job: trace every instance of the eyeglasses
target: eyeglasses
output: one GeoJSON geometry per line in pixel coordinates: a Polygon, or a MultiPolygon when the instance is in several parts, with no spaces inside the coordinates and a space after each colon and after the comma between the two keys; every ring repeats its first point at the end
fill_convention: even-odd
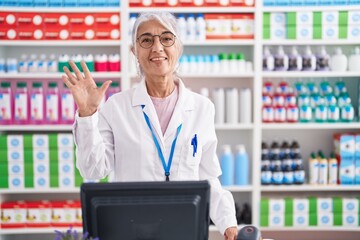
{"type": "Polygon", "coordinates": [[[153,39],[157,36],[159,37],[160,42],[164,47],[168,47],[172,46],[175,42],[175,40],[176,36],[173,33],[169,32],[163,32],[163,33],[159,35],[152,35],[148,33],[143,34],[137,38],[137,40],[139,43],[141,47],[147,49],[153,46],[155,39],[153,39]]]}

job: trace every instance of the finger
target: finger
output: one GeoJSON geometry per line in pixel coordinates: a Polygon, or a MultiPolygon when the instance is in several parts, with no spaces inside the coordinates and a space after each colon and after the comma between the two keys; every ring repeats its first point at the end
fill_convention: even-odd
{"type": "Polygon", "coordinates": [[[85,62],[85,61],[82,60],[80,63],[82,67],[84,75],[86,79],[92,78],[91,74],[85,62]]]}
{"type": "Polygon", "coordinates": [[[83,80],[83,76],[82,74],[76,65],[73,61],[69,61],[69,63],[75,74],[78,80],[83,80]]]}
{"type": "Polygon", "coordinates": [[[69,89],[74,85],[69,79],[70,78],[68,78],[64,75],[62,75],[62,79],[64,83],[69,89]]]}
{"type": "Polygon", "coordinates": [[[63,69],[66,74],[68,78],[69,79],[74,83],[77,81],[74,75],[73,75],[68,67],[64,66],[63,69]]]}
{"type": "Polygon", "coordinates": [[[111,80],[106,80],[108,81],[104,82],[100,88],[100,90],[101,94],[105,94],[106,91],[112,82],[111,80]]]}

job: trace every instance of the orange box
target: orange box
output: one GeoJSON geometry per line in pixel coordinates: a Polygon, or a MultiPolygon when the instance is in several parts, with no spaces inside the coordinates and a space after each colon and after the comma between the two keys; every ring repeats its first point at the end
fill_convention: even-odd
{"type": "Polygon", "coordinates": [[[69,23],[70,19],[67,13],[48,13],[43,15],[43,21],[44,27],[51,26],[64,27],[69,26],[69,23]]]}
{"type": "Polygon", "coordinates": [[[27,227],[50,227],[51,225],[51,216],[52,212],[51,207],[51,203],[48,201],[27,201],[26,203],[27,207],[26,224],[27,227]]]}
{"type": "Polygon", "coordinates": [[[26,207],[27,209],[26,203],[22,201],[17,201],[15,202],[5,202],[1,204],[1,227],[4,228],[24,228],[26,225],[26,216],[27,212],[26,207]]]}
{"type": "Polygon", "coordinates": [[[3,40],[16,40],[18,36],[17,32],[14,26],[1,26],[0,29],[0,39],[3,40]]]}
{"type": "Polygon", "coordinates": [[[16,26],[17,24],[17,15],[16,13],[4,12],[0,12],[0,25],[1,27],[6,26],[16,26]]]}
{"type": "Polygon", "coordinates": [[[42,26],[43,22],[43,14],[41,13],[34,13],[28,12],[30,13],[24,12],[19,12],[17,16],[18,27],[19,26],[31,26],[35,27],[42,26]]]}
{"type": "Polygon", "coordinates": [[[42,28],[36,28],[25,26],[19,26],[17,30],[18,38],[20,40],[42,40],[44,34],[42,28]]]}

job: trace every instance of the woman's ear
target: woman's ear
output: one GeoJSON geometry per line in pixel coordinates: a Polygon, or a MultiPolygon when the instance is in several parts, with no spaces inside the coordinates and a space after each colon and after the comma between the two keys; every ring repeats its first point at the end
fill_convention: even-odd
{"type": "Polygon", "coordinates": [[[131,50],[134,55],[135,56],[136,56],[135,49],[133,45],[131,48],[131,50]]]}

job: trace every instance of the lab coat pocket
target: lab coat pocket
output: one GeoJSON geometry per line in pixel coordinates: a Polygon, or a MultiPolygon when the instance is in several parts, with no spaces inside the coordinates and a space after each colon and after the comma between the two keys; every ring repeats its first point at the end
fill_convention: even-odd
{"type": "Polygon", "coordinates": [[[197,146],[196,152],[194,154],[194,147],[195,146],[191,145],[191,141],[187,141],[185,145],[183,145],[182,150],[180,166],[180,176],[187,178],[183,180],[194,180],[198,179],[199,175],[199,168],[201,157],[201,147],[197,146]]]}

